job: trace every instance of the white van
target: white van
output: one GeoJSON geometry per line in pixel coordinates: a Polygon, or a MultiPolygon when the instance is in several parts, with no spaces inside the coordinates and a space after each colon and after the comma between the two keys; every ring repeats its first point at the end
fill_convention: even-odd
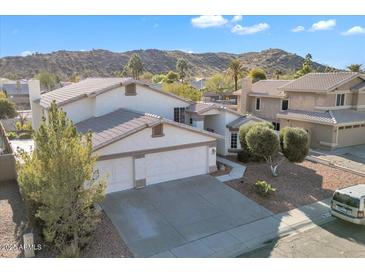
{"type": "Polygon", "coordinates": [[[357,224],[365,224],[364,209],[365,211],[365,184],[361,184],[337,190],[336,190],[332,198],[331,205],[331,212],[332,216],[357,224]]]}

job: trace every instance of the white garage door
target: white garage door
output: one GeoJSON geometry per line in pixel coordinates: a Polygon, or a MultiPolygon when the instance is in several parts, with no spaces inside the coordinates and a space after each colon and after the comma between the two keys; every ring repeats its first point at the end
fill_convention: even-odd
{"type": "Polygon", "coordinates": [[[133,164],[133,157],[127,157],[123,158],[101,161],[97,161],[97,165],[99,172],[100,177],[107,175],[108,184],[106,192],[109,193],[123,190],[130,189],[134,187],[133,164]]]}
{"type": "Polygon", "coordinates": [[[365,126],[357,125],[352,126],[340,127],[338,131],[338,143],[339,147],[349,146],[356,145],[364,144],[365,142],[365,126]]]}
{"type": "Polygon", "coordinates": [[[158,153],[148,154],[145,156],[146,162],[146,184],[148,185],[171,180],[204,174],[208,172],[207,150],[208,151],[207,145],[201,147],[191,148],[158,153]]]}

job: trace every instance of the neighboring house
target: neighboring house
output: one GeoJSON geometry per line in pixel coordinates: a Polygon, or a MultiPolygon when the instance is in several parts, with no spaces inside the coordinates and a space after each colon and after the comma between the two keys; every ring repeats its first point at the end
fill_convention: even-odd
{"type": "Polygon", "coordinates": [[[194,103],[169,93],[164,92],[143,82],[127,78],[90,78],[40,95],[39,81],[33,79],[29,82],[31,98],[33,126],[37,130],[43,114],[47,118],[47,112],[53,99],[74,123],[79,132],[86,132],[90,129],[93,133],[93,152],[98,155],[97,170],[100,176],[109,174],[107,193],[111,192],[140,187],[166,181],[208,173],[216,170],[217,140],[223,138],[218,132],[214,133],[205,130],[201,127],[193,127],[189,125],[190,115],[187,111],[194,103]]]}
{"type": "Polygon", "coordinates": [[[349,72],[335,72],[331,73],[310,73],[298,79],[289,81],[277,80],[263,80],[252,84],[248,78],[243,80],[243,89],[234,93],[238,96],[238,108],[243,113],[252,113],[257,116],[272,122],[277,130],[285,126],[298,127],[304,128],[310,135],[311,146],[331,149],[361,144],[365,144],[365,77],[359,73],[349,72]]]}
{"type": "Polygon", "coordinates": [[[220,104],[199,102],[191,105],[186,109],[188,123],[194,127],[218,134],[225,137],[222,140],[218,140],[217,153],[221,155],[227,155],[231,153],[237,152],[237,150],[241,149],[238,134],[239,127],[244,124],[251,121],[263,120],[250,115],[242,115],[226,106],[220,104]]]}
{"type": "Polygon", "coordinates": [[[205,86],[206,79],[202,78],[198,78],[200,79],[189,80],[188,83],[194,88],[198,90],[202,90],[206,87],[205,86]]]}
{"type": "Polygon", "coordinates": [[[2,85],[2,89],[7,95],[10,100],[16,104],[18,109],[30,109],[29,92],[28,84],[26,80],[17,80],[19,81],[15,81],[15,83],[3,83],[2,85]]]}
{"type": "Polygon", "coordinates": [[[32,114],[31,110],[24,110],[22,111],[18,111],[18,116],[14,118],[2,119],[1,122],[6,132],[15,131],[17,130],[16,125],[17,122],[20,122],[21,119],[23,119],[24,123],[31,123],[32,119],[32,114]]]}

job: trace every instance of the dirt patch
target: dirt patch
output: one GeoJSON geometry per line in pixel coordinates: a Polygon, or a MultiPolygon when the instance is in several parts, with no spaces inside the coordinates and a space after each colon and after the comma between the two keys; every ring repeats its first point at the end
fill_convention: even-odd
{"type": "Polygon", "coordinates": [[[365,177],[360,176],[321,164],[311,162],[306,160],[302,163],[296,164],[285,162],[278,167],[279,177],[272,177],[269,167],[266,163],[245,163],[247,169],[244,178],[244,184],[237,181],[230,182],[228,185],[275,213],[284,212],[298,207],[304,205],[309,204],[331,197],[334,190],[345,187],[358,184],[365,184],[365,177]],[[258,180],[264,180],[271,184],[277,190],[274,194],[268,198],[264,198],[260,196],[254,191],[252,186],[258,180]]]}
{"type": "Polygon", "coordinates": [[[222,165],[226,168],[223,170],[218,169],[217,171],[210,173],[210,175],[215,177],[228,174],[231,172],[232,168],[231,166],[226,165],[222,163],[219,164],[222,165]]]}
{"type": "Polygon", "coordinates": [[[8,181],[4,182],[0,182],[0,258],[8,258],[21,257],[23,256],[22,251],[19,247],[23,243],[22,238],[23,233],[26,229],[27,220],[26,215],[25,208],[18,190],[18,186],[16,181],[8,181]]]}

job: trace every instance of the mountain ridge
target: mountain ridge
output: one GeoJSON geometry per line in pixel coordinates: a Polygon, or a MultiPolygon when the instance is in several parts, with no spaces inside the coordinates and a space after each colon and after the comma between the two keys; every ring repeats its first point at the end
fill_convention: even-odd
{"type": "MultiPolygon", "coordinates": [[[[231,60],[239,58],[243,66],[249,69],[253,67],[261,67],[267,72],[268,76],[274,75],[276,71],[280,70],[283,74],[291,73],[301,68],[304,58],[296,54],[287,52],[281,49],[268,49],[257,52],[249,52],[236,54],[225,52],[189,53],[178,50],[141,49],[122,52],[114,52],[102,49],[94,49],[90,51],[71,51],[61,50],[49,53],[36,53],[25,57],[17,56],[0,57],[0,76],[5,78],[9,75],[19,78],[30,78],[42,71],[46,70],[57,74],[61,80],[66,80],[73,75],[77,74],[83,77],[106,77],[115,75],[116,72],[121,71],[123,67],[128,61],[130,56],[134,53],[140,54],[145,70],[154,74],[167,72],[175,69],[177,59],[182,58],[186,59],[189,65],[189,74],[196,77],[201,76],[207,77],[215,73],[222,72],[226,70],[231,60]]],[[[313,61],[313,67],[319,71],[324,71],[326,66],[313,61]]]]}

